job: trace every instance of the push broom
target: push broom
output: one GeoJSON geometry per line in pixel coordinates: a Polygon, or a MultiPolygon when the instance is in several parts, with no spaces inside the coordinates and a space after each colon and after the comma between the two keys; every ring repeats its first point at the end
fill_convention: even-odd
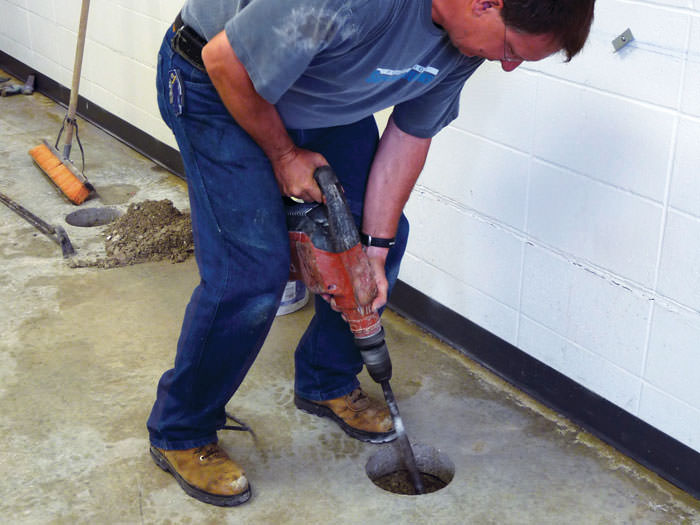
{"type": "MultiPolygon", "coordinates": [[[[71,202],[77,205],[82,204],[95,189],[84,175],[70,160],[70,154],[73,138],[75,134],[82,155],[83,151],[77,132],[77,125],[76,116],[78,100],[78,92],[86,34],[89,5],[89,0],[83,0],[81,9],[73,74],[68,110],[54,147],[45,141],[28,152],[40,169],[49,177],[71,202]],[[66,132],[64,145],[62,154],[58,150],[59,144],[64,128],[66,132]]],[[[83,156],[83,171],[84,169],[84,154],[83,156]]]]}

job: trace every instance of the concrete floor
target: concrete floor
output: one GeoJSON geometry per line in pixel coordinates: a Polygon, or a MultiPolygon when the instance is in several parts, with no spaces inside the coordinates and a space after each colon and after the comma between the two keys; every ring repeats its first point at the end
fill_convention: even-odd
{"type": "MultiPolygon", "coordinates": [[[[171,365],[184,308],[198,276],[193,260],[181,264],[151,263],[111,270],[70,268],[57,246],[4,206],[0,206],[0,331],[0,442],[0,520],[4,523],[180,523],[545,524],[667,524],[700,523],[700,502],[674,488],[508,386],[456,352],[390,312],[384,317],[395,370],[393,385],[410,438],[444,451],[457,467],[453,482],[437,493],[417,497],[393,495],[374,486],[365,475],[365,463],[378,446],[355,442],[327,421],[297,411],[293,405],[293,348],[311,314],[311,307],[277,319],[256,364],[227,408],[255,429],[257,442],[248,433],[221,432],[222,445],[246,468],[255,493],[250,503],[231,510],[208,506],[186,496],[171,477],[156,467],[149,458],[145,425],[160,374],[171,365]]],[[[96,256],[102,248],[101,228],[78,228],[67,225],[63,218],[76,207],[66,202],[33,164],[26,151],[44,138],[54,139],[66,110],[37,94],[0,99],[0,189],[51,224],[64,226],[83,259],[96,256]]],[[[81,134],[87,157],[87,173],[104,198],[81,207],[120,206],[146,199],[170,198],[179,209],[187,208],[186,185],[94,127],[82,123],[81,134]]],[[[379,391],[365,376],[364,385],[377,395],[379,391]]]]}

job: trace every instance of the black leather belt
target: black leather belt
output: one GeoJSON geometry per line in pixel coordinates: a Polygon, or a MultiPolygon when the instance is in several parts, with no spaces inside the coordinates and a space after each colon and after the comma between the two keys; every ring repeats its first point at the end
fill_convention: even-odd
{"type": "Polygon", "coordinates": [[[177,53],[192,66],[206,73],[206,70],[201,55],[202,49],[207,41],[191,28],[184,23],[179,12],[173,24],[173,30],[175,34],[172,40],[172,48],[177,53]]]}

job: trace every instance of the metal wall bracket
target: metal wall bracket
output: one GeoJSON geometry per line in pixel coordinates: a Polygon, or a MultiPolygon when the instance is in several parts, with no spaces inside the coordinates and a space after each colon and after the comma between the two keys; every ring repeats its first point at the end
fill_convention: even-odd
{"type": "Polygon", "coordinates": [[[621,34],[615,38],[612,42],[615,52],[619,51],[621,49],[635,39],[630,29],[628,28],[621,34]]]}

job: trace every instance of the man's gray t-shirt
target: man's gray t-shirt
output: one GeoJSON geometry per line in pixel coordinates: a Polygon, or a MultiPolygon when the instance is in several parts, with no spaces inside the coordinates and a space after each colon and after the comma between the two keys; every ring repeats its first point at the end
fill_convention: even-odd
{"type": "Polygon", "coordinates": [[[234,50],[246,69],[258,93],[276,107],[287,127],[300,129],[325,127],[352,123],[390,106],[394,106],[394,121],[404,132],[420,137],[432,137],[457,116],[460,91],[465,81],[482,62],[483,58],[463,56],[451,44],[446,33],[432,23],[431,0],[187,0],[182,12],[184,22],[208,40],[224,29],[234,50]]]}

